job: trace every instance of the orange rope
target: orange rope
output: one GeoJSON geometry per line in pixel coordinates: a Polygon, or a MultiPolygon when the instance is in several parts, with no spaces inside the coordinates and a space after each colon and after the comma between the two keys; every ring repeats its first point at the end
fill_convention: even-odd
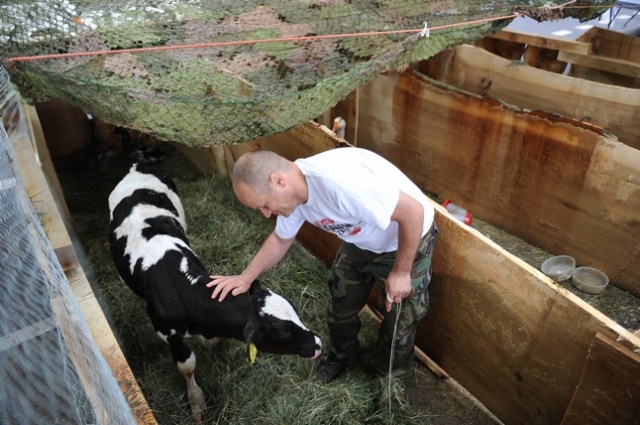
{"type": "MultiPolygon", "coordinates": [[[[282,42],[294,42],[326,39],[349,38],[368,36],[391,35],[409,33],[420,33],[423,29],[410,29],[406,30],[395,30],[375,32],[352,33],[284,38],[270,39],[250,40],[194,44],[186,45],[164,46],[145,47],[139,48],[102,51],[81,52],[17,57],[6,59],[12,62],[21,62],[50,59],[63,59],[67,58],[132,53],[189,49],[232,46],[254,44],[282,42]]],[[[429,28],[429,31],[434,31],[474,24],[515,18],[524,15],[519,13],[515,13],[510,15],[482,19],[466,22],[455,23],[429,28]]],[[[563,8],[577,0],[573,0],[562,5],[554,7],[550,9],[563,8]]],[[[599,8],[599,6],[585,6],[588,7],[599,8]]],[[[577,8],[581,6],[573,6],[577,8]]]]}
{"type": "MultiPolygon", "coordinates": [[[[365,36],[390,35],[408,33],[419,33],[423,29],[408,29],[406,30],[395,30],[375,32],[352,33],[284,38],[252,40],[235,41],[212,43],[205,43],[185,45],[145,47],[139,48],[101,51],[81,52],[57,54],[29,56],[7,58],[7,60],[14,62],[20,62],[50,59],[60,59],[76,57],[96,56],[105,55],[173,50],[218,47],[279,42],[296,41],[302,41],[343,38],[349,38],[365,36]]],[[[513,14],[507,16],[488,18],[468,22],[456,23],[430,28],[429,31],[440,30],[455,27],[480,23],[514,18],[520,16],[520,14],[513,14]]]]}

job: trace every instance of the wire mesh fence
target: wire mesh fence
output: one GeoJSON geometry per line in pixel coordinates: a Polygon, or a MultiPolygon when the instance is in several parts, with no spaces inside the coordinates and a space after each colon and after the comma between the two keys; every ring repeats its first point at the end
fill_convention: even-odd
{"type": "Polygon", "coordinates": [[[0,297],[0,407],[0,424],[130,424],[134,422],[130,409],[111,371],[99,351],[79,308],[68,282],[24,188],[10,137],[21,137],[29,134],[25,123],[20,117],[18,98],[10,83],[7,73],[0,68],[0,101],[3,125],[0,129],[0,231],[2,242],[0,246],[0,275],[3,293],[0,297]]]}

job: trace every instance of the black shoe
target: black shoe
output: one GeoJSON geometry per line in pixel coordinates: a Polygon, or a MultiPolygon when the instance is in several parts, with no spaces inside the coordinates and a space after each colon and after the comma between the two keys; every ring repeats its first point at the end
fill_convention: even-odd
{"type": "Polygon", "coordinates": [[[332,381],[342,373],[346,369],[348,365],[347,361],[338,359],[332,352],[326,359],[321,362],[317,370],[316,374],[316,378],[320,381],[326,384],[330,383],[332,381]]]}

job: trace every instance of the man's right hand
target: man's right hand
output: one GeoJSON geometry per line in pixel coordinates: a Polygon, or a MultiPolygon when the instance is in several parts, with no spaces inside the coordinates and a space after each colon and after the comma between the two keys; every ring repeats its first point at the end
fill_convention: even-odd
{"type": "Polygon", "coordinates": [[[222,302],[229,293],[234,296],[247,292],[250,287],[252,282],[246,282],[240,275],[232,276],[225,276],[211,275],[210,277],[212,280],[205,285],[209,288],[215,286],[211,299],[216,299],[218,296],[218,301],[222,302]]]}

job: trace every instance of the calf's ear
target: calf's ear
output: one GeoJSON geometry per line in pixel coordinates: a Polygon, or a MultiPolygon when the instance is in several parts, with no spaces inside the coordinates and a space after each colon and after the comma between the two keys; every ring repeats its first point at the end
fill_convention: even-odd
{"type": "Polygon", "coordinates": [[[254,280],[251,285],[249,289],[249,294],[251,295],[257,292],[261,291],[261,289],[262,289],[259,281],[258,280],[254,280]]]}
{"type": "Polygon", "coordinates": [[[246,344],[253,343],[256,336],[256,333],[258,329],[258,318],[252,314],[248,314],[247,321],[243,329],[243,339],[246,344]]]}
{"type": "Polygon", "coordinates": [[[247,323],[244,328],[243,331],[244,342],[246,343],[248,359],[250,363],[254,363],[257,356],[258,351],[256,346],[254,342],[258,328],[257,319],[251,315],[248,319],[247,323]]]}

